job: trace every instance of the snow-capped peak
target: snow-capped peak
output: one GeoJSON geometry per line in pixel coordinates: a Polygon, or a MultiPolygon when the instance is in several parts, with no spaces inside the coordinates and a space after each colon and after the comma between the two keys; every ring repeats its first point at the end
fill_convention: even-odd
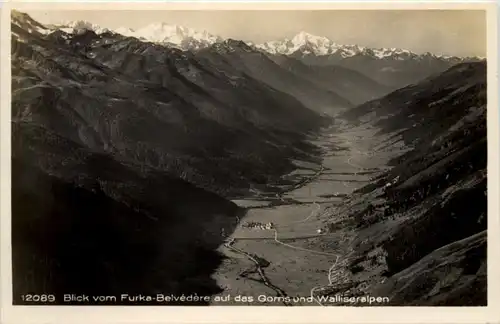
{"type": "Polygon", "coordinates": [[[302,31],[297,34],[293,37],[291,41],[295,43],[299,43],[304,44],[308,42],[315,43],[332,43],[332,41],[325,37],[318,36],[302,31]]]}
{"type": "MultiPolygon", "coordinates": [[[[318,56],[329,55],[335,55],[341,58],[346,58],[358,55],[363,55],[372,57],[376,59],[389,59],[402,60],[419,56],[405,49],[393,48],[369,48],[357,45],[341,45],[331,40],[326,37],[318,36],[302,31],[290,39],[286,38],[281,40],[271,41],[256,45],[256,47],[271,54],[296,55],[314,55],[318,56]]],[[[428,56],[428,54],[422,56],[428,56]]]]}
{"type": "Polygon", "coordinates": [[[197,49],[204,46],[208,46],[214,43],[222,41],[222,38],[211,34],[204,30],[200,31],[185,27],[176,25],[171,25],[164,23],[155,23],[131,32],[128,36],[132,36],[145,39],[151,42],[171,44],[180,48],[181,49],[197,49]]]}
{"type": "Polygon", "coordinates": [[[32,19],[28,14],[24,13],[14,10],[12,10],[11,15],[11,23],[15,25],[20,28],[24,29],[30,33],[36,32],[42,34],[47,34],[51,32],[47,27],[32,19]]]}
{"type": "Polygon", "coordinates": [[[114,30],[115,33],[120,34],[124,36],[125,36],[129,37],[134,35],[135,32],[136,31],[130,28],[123,27],[119,27],[114,30]]]}
{"type": "MultiPolygon", "coordinates": [[[[223,38],[212,34],[204,30],[197,30],[182,26],[168,24],[163,22],[151,24],[135,30],[130,28],[123,27],[111,29],[84,20],[68,21],[50,26],[44,26],[34,21],[26,14],[18,13],[13,16],[12,22],[19,26],[27,26],[28,31],[35,30],[43,34],[48,34],[56,30],[61,30],[69,34],[79,33],[85,30],[91,30],[98,34],[112,32],[129,37],[134,37],[142,40],[169,46],[183,50],[197,50],[209,47],[214,44],[224,42],[223,38]]],[[[370,48],[357,45],[341,45],[326,37],[314,35],[302,30],[291,38],[270,41],[260,44],[256,44],[250,41],[245,42],[251,47],[271,54],[278,54],[298,56],[314,55],[318,56],[333,55],[340,59],[361,55],[377,59],[401,60],[435,58],[450,60],[459,58],[426,53],[419,55],[408,50],[396,48],[370,48]]]]}
{"type": "Polygon", "coordinates": [[[78,33],[87,30],[91,30],[98,34],[104,33],[110,31],[108,28],[104,28],[100,26],[87,21],[81,20],[78,20],[74,21],[67,21],[56,24],[55,23],[55,28],[58,29],[65,31],[63,32],[72,33],[78,33]]]}
{"type": "Polygon", "coordinates": [[[176,25],[171,25],[163,22],[159,23],[153,23],[144,27],[135,30],[130,28],[122,27],[116,28],[112,30],[86,21],[75,21],[65,22],[55,25],[56,29],[60,29],[68,33],[74,33],[83,30],[91,30],[98,34],[104,33],[109,31],[129,37],[133,37],[155,43],[165,44],[174,47],[184,50],[195,50],[212,45],[214,43],[223,41],[223,39],[204,30],[200,31],[185,27],[176,25]]]}
{"type": "MultiPolygon", "coordinates": [[[[286,38],[281,40],[267,42],[262,44],[256,45],[256,47],[273,54],[282,54],[289,55],[299,51],[303,52],[304,54],[325,55],[332,54],[338,51],[342,47],[326,37],[318,36],[302,31],[290,39],[286,38]]],[[[345,48],[348,54],[357,48],[347,45],[345,48]]]]}

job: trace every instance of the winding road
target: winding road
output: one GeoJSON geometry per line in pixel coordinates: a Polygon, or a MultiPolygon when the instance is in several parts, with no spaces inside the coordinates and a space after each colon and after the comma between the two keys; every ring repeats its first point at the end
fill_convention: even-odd
{"type": "MultiPolygon", "coordinates": [[[[274,231],[274,237],[232,237],[225,243],[225,247],[239,254],[244,256],[255,264],[256,270],[260,275],[262,283],[275,291],[278,296],[285,297],[286,293],[280,288],[271,283],[266,276],[263,266],[255,256],[257,255],[235,247],[234,245],[238,240],[247,241],[260,241],[273,239],[276,243],[289,249],[315,254],[335,257],[335,261],[329,266],[327,277],[327,284],[314,286],[310,291],[310,295],[319,305],[324,306],[314,294],[320,289],[335,285],[334,280],[334,273],[341,257],[341,253],[337,251],[335,252],[327,252],[314,250],[292,245],[284,242],[279,237],[279,229],[288,228],[298,224],[307,222],[319,214],[321,210],[321,206],[315,200],[312,202],[313,208],[309,214],[303,219],[296,221],[292,221],[285,225],[277,226],[270,230],[274,231]]],[[[350,156],[343,162],[355,169],[354,174],[356,177],[359,172],[365,170],[361,166],[351,163],[353,159],[359,156],[370,157],[374,156],[372,152],[367,153],[357,149],[357,145],[354,143],[343,134],[337,136],[349,147],[350,156]]],[[[322,173],[326,168],[322,165],[319,171],[315,174],[287,191],[288,192],[304,187],[320,177],[322,173]]],[[[294,240],[327,236],[336,235],[336,233],[330,233],[318,234],[314,234],[297,236],[295,237],[287,237],[286,240],[294,240]]],[[[282,201],[284,192],[276,196],[282,201]]],[[[350,187],[349,183],[342,181],[342,184],[346,187],[350,187]]],[[[283,302],[288,306],[290,304],[283,302]]],[[[339,209],[336,213],[340,213],[339,209]]]]}
{"type": "MultiPolygon", "coordinates": [[[[261,278],[261,281],[267,286],[272,289],[276,292],[278,296],[283,297],[287,297],[286,293],[283,290],[276,286],[271,283],[265,274],[263,268],[262,263],[249,253],[246,252],[233,246],[235,239],[231,239],[224,245],[228,248],[232,250],[237,253],[241,254],[245,256],[249,259],[255,264],[256,270],[259,274],[261,278]]],[[[284,304],[287,306],[291,306],[291,304],[290,304],[285,301],[284,300],[284,304]]]]}

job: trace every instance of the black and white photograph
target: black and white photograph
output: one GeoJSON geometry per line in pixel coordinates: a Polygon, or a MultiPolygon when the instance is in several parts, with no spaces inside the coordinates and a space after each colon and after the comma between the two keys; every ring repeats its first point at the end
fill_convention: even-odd
{"type": "Polygon", "coordinates": [[[339,10],[142,10],[46,9],[10,9],[10,175],[10,216],[10,230],[12,306],[288,306],[292,307],[489,306],[487,246],[489,183],[487,111],[498,107],[489,105],[487,69],[487,9],[339,10]]]}

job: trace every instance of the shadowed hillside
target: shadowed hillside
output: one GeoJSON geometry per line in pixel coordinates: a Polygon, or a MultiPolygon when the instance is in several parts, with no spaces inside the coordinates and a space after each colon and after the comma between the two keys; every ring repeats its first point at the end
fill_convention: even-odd
{"type": "Polygon", "coordinates": [[[352,106],[351,102],[345,98],[329,89],[322,87],[306,78],[303,78],[281,67],[269,58],[265,54],[255,50],[243,42],[234,40],[228,40],[222,43],[217,43],[209,48],[197,52],[196,56],[207,60],[222,71],[236,69],[259,80],[277,90],[291,95],[298,99],[307,107],[322,114],[326,114],[331,115],[337,113],[341,110],[352,106]]]}
{"type": "MultiPolygon", "coordinates": [[[[486,61],[452,64],[452,59],[391,49],[387,57],[366,49],[347,58],[339,54],[312,57],[306,47],[287,56],[270,56],[239,40],[205,42],[197,51],[182,51],[163,41],[150,42],[91,27],[51,29],[16,11],[11,17],[12,97],[12,259],[14,303],[23,305],[22,294],[55,294],[60,305],[64,294],[109,295],[176,295],[221,296],[229,294],[272,296],[269,289],[281,297],[332,295],[390,297],[389,305],[424,305],[429,306],[486,305],[487,189],[486,61]]],[[[288,304],[287,300],[266,300],[262,305],[288,304]]],[[[192,304],[201,305],[218,303],[202,300],[192,304]]],[[[163,23],[156,30],[167,31],[163,23]]]]}
{"type": "Polygon", "coordinates": [[[59,31],[46,35],[26,26],[31,21],[28,16],[13,17],[12,64],[13,120],[41,125],[92,150],[108,152],[121,161],[140,163],[183,179],[211,191],[228,196],[241,195],[247,192],[250,184],[263,189],[282,175],[294,169],[289,158],[316,161],[317,149],[306,142],[306,136],[330,122],[305,107],[291,96],[280,92],[235,70],[223,73],[205,62],[200,62],[191,54],[111,33],[99,35],[89,31],[74,35],[59,31]]]}
{"type": "Polygon", "coordinates": [[[409,85],[418,83],[431,75],[435,75],[441,73],[454,65],[468,61],[477,61],[480,59],[474,58],[468,58],[462,59],[455,57],[447,58],[434,56],[433,54],[429,53],[418,55],[411,53],[404,53],[395,56],[391,55],[383,58],[377,57],[373,51],[368,49],[364,52],[348,57],[339,56],[335,54],[318,56],[312,54],[304,55],[298,51],[290,56],[301,60],[307,64],[321,67],[328,66],[339,66],[357,71],[371,78],[381,84],[388,86],[394,90],[409,85]]]}
{"type": "Polygon", "coordinates": [[[341,94],[352,103],[356,105],[364,103],[370,100],[378,98],[390,92],[391,88],[381,84],[369,78],[358,71],[340,66],[330,65],[322,66],[312,65],[308,65],[297,59],[283,55],[268,55],[271,59],[285,69],[311,81],[326,89],[341,94]]]}
{"type": "Polygon", "coordinates": [[[394,92],[383,98],[357,107],[343,115],[353,121],[359,120],[380,127],[379,138],[386,138],[374,149],[374,154],[380,154],[402,144],[413,149],[392,160],[393,168],[372,184],[362,188],[348,201],[349,211],[344,220],[346,226],[353,226],[359,237],[353,246],[356,252],[352,259],[350,267],[353,274],[353,291],[390,296],[392,305],[486,305],[487,159],[486,120],[486,75],[485,62],[459,64],[440,75],[417,84],[394,92]]]}
{"type": "Polygon", "coordinates": [[[93,153],[44,129],[14,126],[13,141],[15,151],[12,163],[12,234],[14,286],[14,303],[20,303],[21,294],[56,294],[58,304],[62,302],[62,295],[69,292],[77,294],[98,295],[141,294],[153,294],[163,292],[178,294],[195,292],[210,295],[221,290],[209,276],[222,260],[214,250],[222,243],[220,228],[231,232],[241,211],[237,206],[215,195],[196,188],[187,183],[150,170],[137,171],[138,166],[120,164],[106,155],[93,153]],[[31,136],[29,141],[25,140],[29,132],[31,136]]]}
{"type": "Polygon", "coordinates": [[[99,295],[167,293],[177,295],[193,293],[210,296],[221,291],[211,276],[223,259],[215,250],[224,242],[220,232],[231,233],[243,211],[224,197],[246,195],[250,186],[264,191],[276,179],[295,168],[292,159],[317,162],[318,149],[306,142],[307,137],[331,121],[309,110],[294,98],[247,76],[235,81],[215,68],[199,61],[191,54],[111,33],[97,35],[91,31],[74,34],[58,31],[48,34],[46,28],[25,14],[14,12],[12,19],[12,237],[15,303],[22,303],[21,294],[55,294],[60,304],[63,293],[99,295]]]}

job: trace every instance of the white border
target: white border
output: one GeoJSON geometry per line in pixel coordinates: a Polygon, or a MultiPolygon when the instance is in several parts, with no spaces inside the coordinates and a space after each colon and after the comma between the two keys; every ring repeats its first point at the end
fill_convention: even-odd
{"type": "Polygon", "coordinates": [[[463,3],[445,1],[429,2],[392,1],[388,2],[356,2],[305,3],[287,2],[261,3],[215,2],[199,1],[195,3],[180,2],[160,3],[140,3],[110,2],[104,3],[60,2],[44,3],[39,1],[28,3],[15,1],[3,4],[1,10],[1,60],[0,159],[1,255],[1,323],[8,323],[111,323],[222,323],[428,323],[500,323],[499,296],[500,227],[499,216],[499,135],[497,35],[497,9],[494,3],[471,1],[463,3]],[[487,9],[488,33],[487,69],[488,77],[488,215],[488,307],[294,307],[260,307],[257,311],[248,306],[217,306],[203,307],[185,306],[181,307],[135,306],[12,306],[10,232],[10,99],[11,72],[10,67],[10,11],[14,8],[21,11],[29,9],[64,10],[116,10],[120,9],[141,10],[290,10],[362,9],[367,10],[392,9],[487,9]]]}

